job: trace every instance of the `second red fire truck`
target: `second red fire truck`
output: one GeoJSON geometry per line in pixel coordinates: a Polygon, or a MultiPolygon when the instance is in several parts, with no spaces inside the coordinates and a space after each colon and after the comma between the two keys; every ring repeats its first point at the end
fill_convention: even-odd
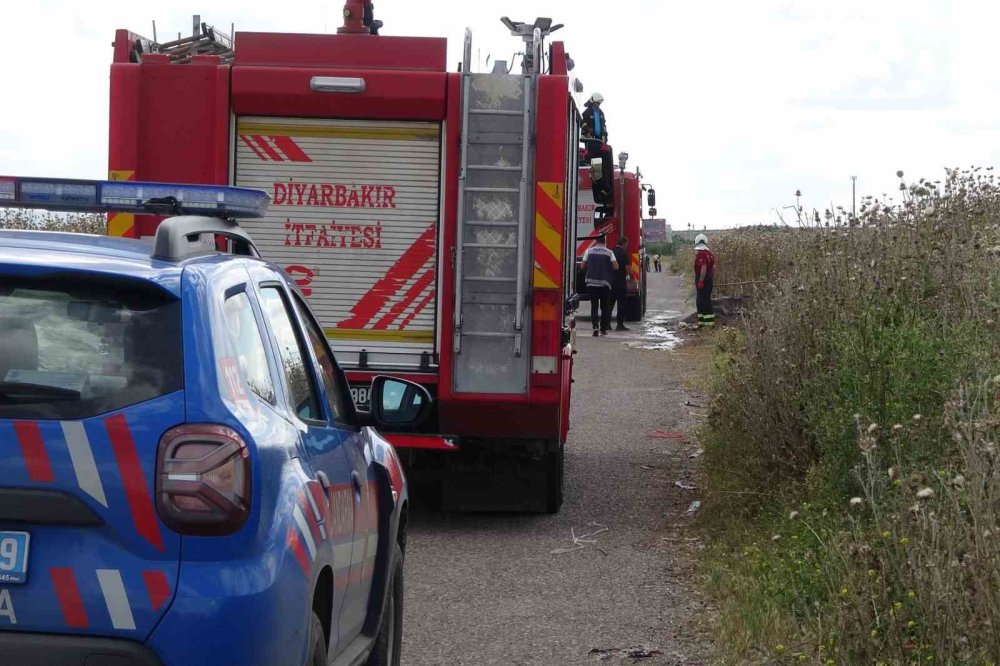
{"type": "MultiPolygon", "coordinates": [[[[640,173],[625,171],[626,154],[622,153],[618,168],[610,164],[591,164],[579,167],[578,176],[579,195],[576,230],[577,237],[576,258],[579,266],[587,249],[594,245],[596,236],[605,235],[608,247],[614,248],[621,236],[629,239],[628,252],[630,261],[627,269],[625,321],[640,321],[646,313],[647,287],[642,230],[642,186],[640,173]],[[595,180],[604,182],[594,188],[595,180]]],[[[587,298],[582,271],[578,269],[577,285],[580,295],[587,298]]],[[[610,146],[603,153],[611,155],[610,146]]],[[[590,155],[598,160],[596,151],[590,155]]],[[[651,194],[650,205],[654,205],[651,194]]]]}
{"type": "MultiPolygon", "coordinates": [[[[446,39],[381,36],[369,2],[348,1],[344,24],[337,35],[238,33],[233,41],[203,25],[194,36],[162,45],[122,29],[117,32],[111,76],[110,172],[113,179],[231,184],[264,190],[273,197],[269,216],[246,225],[263,255],[293,275],[315,311],[362,408],[374,376],[388,374],[419,382],[435,397],[435,416],[422,431],[390,433],[389,439],[411,465],[416,482],[433,474],[441,479],[446,507],[557,511],[562,501],[564,446],[568,430],[573,361],[572,336],[579,115],[570,91],[568,58],[563,43],[545,41],[557,29],[548,18],[524,24],[504,19],[507,28],[524,43],[524,65],[512,74],[505,63],[486,73],[471,72],[472,36],[467,32],[461,71],[448,72],[446,39]]],[[[117,214],[109,220],[109,234],[123,236],[152,236],[160,218],[117,214]]]]}

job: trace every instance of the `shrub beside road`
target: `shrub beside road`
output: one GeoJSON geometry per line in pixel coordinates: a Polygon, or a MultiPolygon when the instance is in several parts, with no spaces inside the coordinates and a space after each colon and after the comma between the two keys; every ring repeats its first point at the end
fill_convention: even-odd
{"type": "Polygon", "coordinates": [[[1000,652],[1000,524],[1000,458],[1000,186],[989,170],[950,173],[945,182],[901,183],[900,202],[865,199],[856,219],[831,211],[825,224],[773,232],[730,232],[712,241],[721,268],[717,282],[763,280],[744,326],[719,332],[712,378],[714,400],[704,429],[706,502],[701,523],[710,540],[704,570],[720,603],[725,662],[852,664],[991,663],[1000,652]]]}

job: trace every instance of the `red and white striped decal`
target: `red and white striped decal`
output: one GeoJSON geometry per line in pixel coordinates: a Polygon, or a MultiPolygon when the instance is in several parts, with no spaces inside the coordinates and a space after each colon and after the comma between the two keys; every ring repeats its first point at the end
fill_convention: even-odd
{"type": "MultiPolygon", "coordinates": [[[[164,545],[150,491],[132,435],[124,414],[104,419],[104,424],[118,468],[128,504],[137,533],[162,552],[164,545]]],[[[47,446],[60,446],[65,443],[77,484],[81,491],[107,509],[109,505],[106,489],[95,459],[93,445],[84,423],[79,421],[60,422],[63,442],[50,441],[47,446]]],[[[48,449],[39,424],[33,421],[16,421],[13,425],[29,479],[41,483],[55,482],[55,475],[48,449]]]]}
{"type": "Polygon", "coordinates": [[[150,602],[151,607],[153,611],[159,611],[170,597],[171,591],[168,576],[163,571],[144,571],[143,576],[144,582],[150,602]]]}
{"type": "Polygon", "coordinates": [[[322,545],[332,540],[335,585],[344,586],[370,579],[374,572],[378,543],[378,486],[373,481],[364,487],[360,504],[355,504],[353,486],[331,487],[326,494],[318,483],[310,480],[302,489],[292,511],[293,523],[288,529],[286,543],[304,573],[308,573],[322,545]],[[359,515],[353,516],[351,507],[355,507],[359,515]],[[351,576],[352,566],[356,572],[351,576]]]}
{"type": "Polygon", "coordinates": [[[319,546],[328,539],[327,520],[328,509],[322,487],[318,482],[308,481],[299,492],[298,500],[293,509],[293,519],[296,525],[289,528],[287,543],[303,570],[308,572],[312,563],[316,558],[319,546]]]}
{"type": "Polygon", "coordinates": [[[261,161],[286,162],[312,162],[312,160],[291,137],[287,136],[241,134],[240,139],[261,161]]]}
{"type": "Polygon", "coordinates": [[[115,629],[124,630],[135,630],[136,626],[131,606],[120,571],[116,569],[98,569],[96,574],[112,625],[115,629]]]}
{"type": "Polygon", "coordinates": [[[160,551],[164,551],[164,543],[152,502],[150,491],[144,475],[133,438],[124,415],[120,414],[105,419],[104,424],[109,437],[114,455],[116,459],[135,528],[140,535],[160,551]]]}
{"type": "Polygon", "coordinates": [[[351,317],[336,324],[339,329],[358,329],[389,330],[409,308],[413,309],[396,328],[402,331],[433,299],[435,287],[435,276],[434,255],[436,243],[436,229],[433,223],[354,306],[351,310],[351,317]],[[412,281],[411,285],[395,303],[389,304],[412,281]],[[384,310],[385,314],[370,326],[371,322],[384,310]],[[417,300],[426,293],[423,299],[417,300]]]}
{"type": "MultiPolygon", "coordinates": [[[[97,580],[109,621],[114,629],[131,631],[136,629],[133,600],[129,597],[121,571],[117,569],[97,569],[92,572],[97,580]]],[[[76,574],[71,567],[52,567],[49,571],[51,579],[62,613],[65,625],[70,628],[84,629],[91,626],[91,620],[87,613],[80,591],[76,574]]],[[[172,594],[169,579],[165,572],[157,570],[144,570],[142,575],[149,598],[149,607],[155,612],[161,610],[172,594]]],[[[84,575],[91,575],[89,571],[84,575]]]]}
{"type": "Polygon", "coordinates": [[[75,575],[71,568],[61,567],[51,567],[50,574],[66,626],[72,628],[87,628],[89,624],[88,618],[77,583],[75,575]]]}
{"type": "Polygon", "coordinates": [[[50,483],[54,481],[54,474],[50,459],[46,450],[39,426],[35,421],[18,421],[13,424],[22,453],[30,481],[50,483]]]}
{"type": "Polygon", "coordinates": [[[61,426],[79,487],[83,491],[104,507],[108,508],[108,503],[103,485],[95,461],[92,448],[83,423],[79,422],[63,422],[61,426]]]}

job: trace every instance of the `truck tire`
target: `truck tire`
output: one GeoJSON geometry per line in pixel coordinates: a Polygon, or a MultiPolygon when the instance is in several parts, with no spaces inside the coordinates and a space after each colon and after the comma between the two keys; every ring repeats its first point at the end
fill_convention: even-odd
{"type": "Polygon", "coordinates": [[[565,445],[560,443],[556,451],[547,452],[545,459],[547,483],[546,494],[546,512],[550,514],[559,513],[564,497],[564,457],[565,445]]]}
{"type": "Polygon", "coordinates": [[[630,322],[641,321],[643,317],[643,311],[641,294],[627,296],[625,303],[625,319],[630,322]]]}
{"type": "Polygon", "coordinates": [[[314,610],[311,615],[310,640],[310,649],[307,657],[306,666],[326,666],[327,662],[327,649],[326,638],[322,623],[314,610]]]}
{"type": "Polygon", "coordinates": [[[394,544],[393,565],[378,635],[375,640],[372,650],[366,662],[366,666],[399,666],[401,657],[401,645],[403,614],[403,553],[398,543],[394,544]]]}

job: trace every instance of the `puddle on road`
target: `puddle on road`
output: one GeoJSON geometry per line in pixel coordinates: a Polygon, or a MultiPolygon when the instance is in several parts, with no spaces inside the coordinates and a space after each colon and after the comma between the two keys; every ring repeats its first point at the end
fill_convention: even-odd
{"type": "Polygon", "coordinates": [[[682,314],[677,311],[661,311],[648,314],[641,324],[640,340],[626,343],[627,348],[661,351],[671,351],[684,342],[673,329],[682,314]]]}

